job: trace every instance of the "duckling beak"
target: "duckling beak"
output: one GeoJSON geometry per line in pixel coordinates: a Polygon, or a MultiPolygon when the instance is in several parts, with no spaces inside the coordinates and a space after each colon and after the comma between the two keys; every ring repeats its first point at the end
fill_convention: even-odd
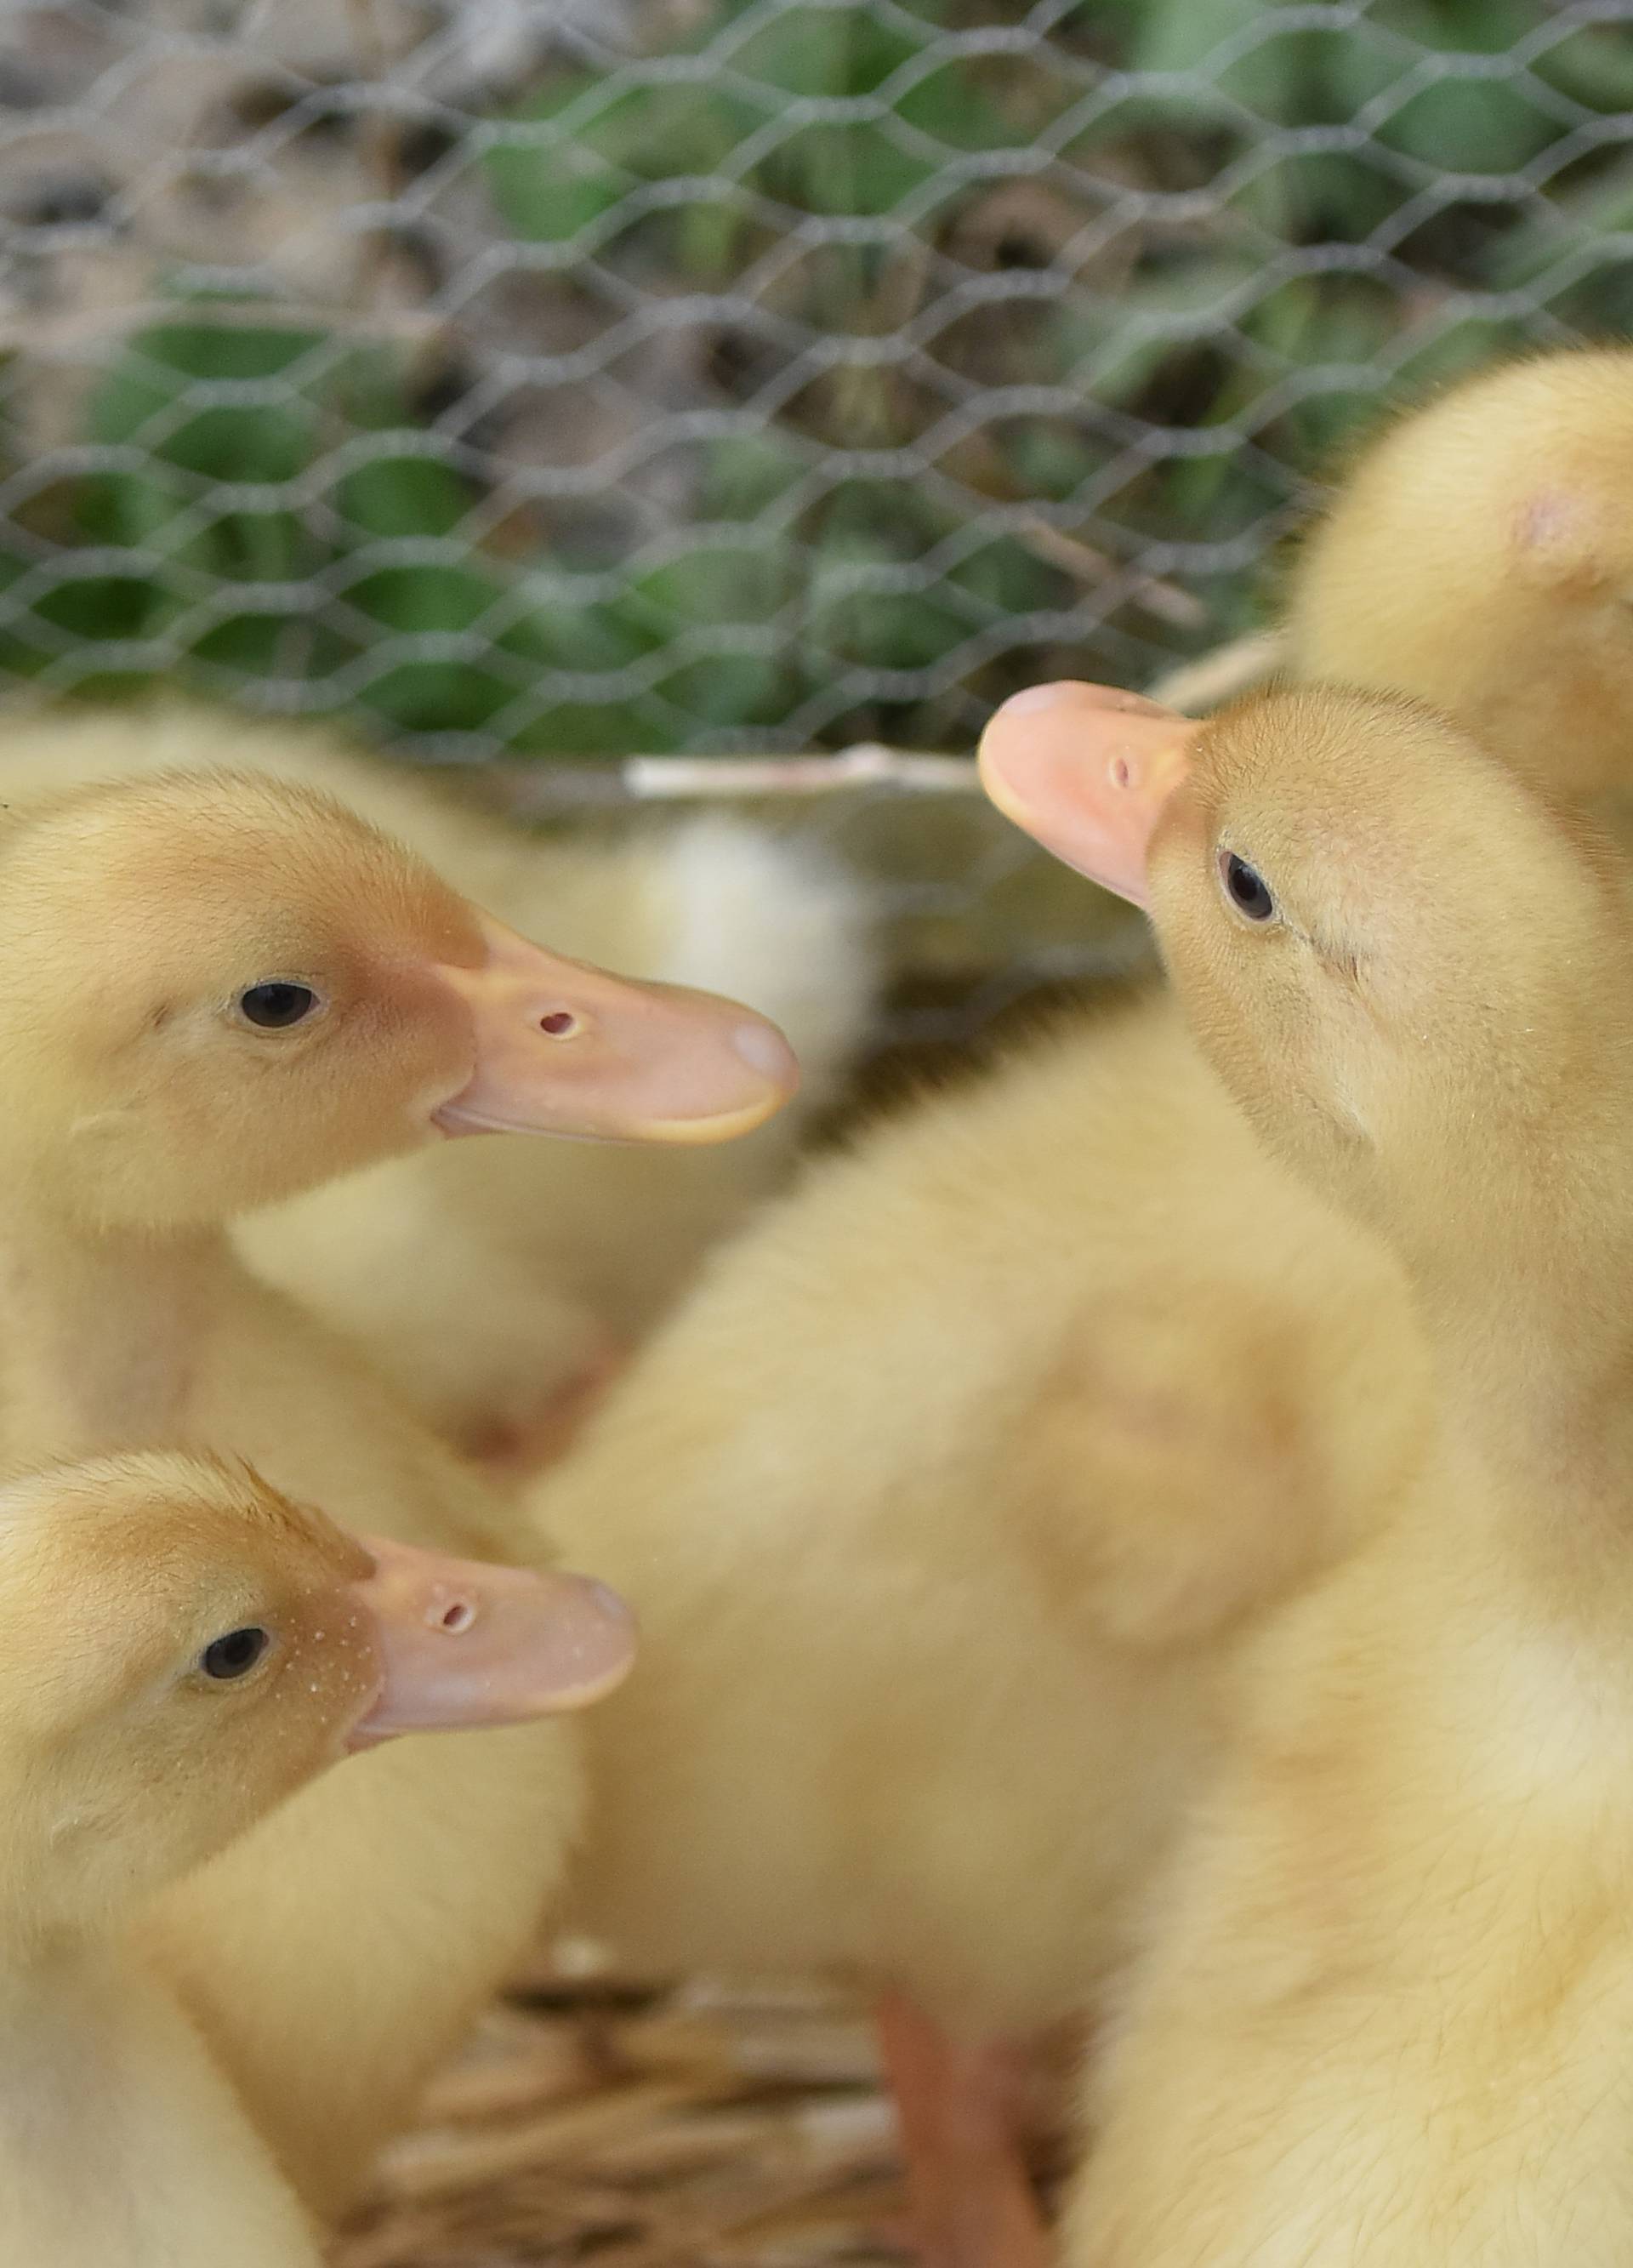
{"type": "Polygon", "coordinates": [[[1027,689],[1004,704],[989,721],[977,756],[982,786],[995,806],[1067,865],[1138,906],[1147,905],[1145,867],[1151,836],[1164,805],[1186,775],[1191,745],[1202,725],[1134,694],[1088,683],[1063,682],[1027,689]]]}
{"type": "Polygon", "coordinates": [[[474,968],[440,964],[437,973],[467,1005],[475,1034],[474,1071],[467,1085],[433,1112],[433,1123],[447,1135],[508,1130],[663,1144],[702,1144],[725,1140],[753,1130],[790,1099],[798,1086],[798,1064],[778,1027],[749,1009],[710,994],[623,978],[550,954],[489,917],[480,915],[486,956],[474,968]]]}
{"type": "Polygon", "coordinates": [[[586,1706],[619,1685],[632,1665],[636,1637],[633,1614],[618,1594],[588,1577],[462,1561],[383,1538],[362,1538],[375,1571],[354,1587],[383,1667],[382,1684],[371,1706],[351,1731],[346,1745],[355,1750],[396,1734],[511,1725],[586,1706]]]}

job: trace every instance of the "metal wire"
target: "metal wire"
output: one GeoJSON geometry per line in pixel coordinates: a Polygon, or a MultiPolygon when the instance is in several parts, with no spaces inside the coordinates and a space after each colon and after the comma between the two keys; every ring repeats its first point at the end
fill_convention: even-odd
{"type": "Polygon", "coordinates": [[[1381,398],[1512,343],[1623,328],[1633,313],[1633,6],[1629,0],[1321,0],[1269,6],[1235,0],[13,0],[0,8],[0,682],[15,690],[114,691],[178,674],[276,711],[340,713],[440,760],[892,747],[964,750],[994,700],[1043,673],[1149,679],[1262,618],[1266,563],[1335,452],[1381,398]]]}

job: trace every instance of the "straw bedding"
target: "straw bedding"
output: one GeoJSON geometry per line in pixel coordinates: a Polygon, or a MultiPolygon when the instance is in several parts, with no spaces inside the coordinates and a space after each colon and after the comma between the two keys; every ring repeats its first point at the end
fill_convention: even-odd
{"type": "Polygon", "coordinates": [[[904,2256],[891,2223],[901,2215],[892,2116],[879,2092],[865,2012],[837,1993],[796,1986],[726,1992],[699,1984],[670,1989],[568,1984],[545,1972],[523,1982],[488,2019],[467,2054],[431,2088],[420,2125],[388,2153],[373,2196],[337,2250],[337,2268],[511,2268],[592,2259],[602,2268],[671,2268],[695,2262],[775,2268],[897,2261],[904,2256]]]}
{"type": "MultiPolygon", "coordinates": [[[[880,2268],[907,2259],[894,2117],[880,2092],[871,2031],[862,2001],[815,1984],[778,1983],[728,1989],[697,1981],[670,1988],[569,1979],[542,1964],[490,2014],[467,2053],[431,2088],[419,2124],[386,2154],[373,2193],[336,2248],[335,2268],[525,2268],[593,2261],[596,2268],[880,2268]]],[[[1059,2154],[1043,2142],[1039,2170],[1047,2176],[1059,2154]]]]}

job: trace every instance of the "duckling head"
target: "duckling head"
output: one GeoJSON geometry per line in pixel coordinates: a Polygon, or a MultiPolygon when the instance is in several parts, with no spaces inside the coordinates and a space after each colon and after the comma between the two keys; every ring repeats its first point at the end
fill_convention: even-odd
{"type": "Polygon", "coordinates": [[[585,1578],[464,1563],[382,1540],[356,1541],[316,1512],[286,1499],[246,1467],[178,1454],[144,1452],[26,1475],[0,1490],[0,1798],[7,1824],[0,1866],[0,1925],[19,1932],[105,1926],[224,1847],[322,1769],[393,1734],[515,1722],[587,1705],[620,1681],[633,1657],[633,1622],[614,1594],[585,1578]]]}
{"type": "Polygon", "coordinates": [[[66,1202],[100,1224],[142,1228],[217,1221],[386,1156],[458,1133],[504,1130],[662,1142],[711,1141],[747,1130],[781,1104],[797,1083],[793,1058],[779,1032],[753,1012],[704,994],[625,981],[542,951],[463,900],[415,856],[324,796],[255,775],[198,772],[92,788],[17,821],[0,843],[0,1059],[10,1103],[0,1116],[0,1164],[49,1182],[66,1202]]]}
{"type": "MultiPolygon", "coordinates": [[[[1401,698],[1315,686],[1253,698],[1202,725],[1100,687],[1062,686],[1018,696],[994,718],[982,747],[982,777],[998,806],[1074,865],[1149,908],[1188,1018],[1206,1054],[1268,1146],[1324,1193],[1416,1246],[1454,1242],[1557,1186],[1567,1157],[1581,1233],[1598,1233],[1593,1191],[1617,1211],[1633,1109],[1633,988],[1622,873],[1613,852],[1580,821],[1562,814],[1445,718],[1401,698]]],[[[1548,1235],[1563,1235],[1561,1219],[1544,1204],[1548,1235]]]]}

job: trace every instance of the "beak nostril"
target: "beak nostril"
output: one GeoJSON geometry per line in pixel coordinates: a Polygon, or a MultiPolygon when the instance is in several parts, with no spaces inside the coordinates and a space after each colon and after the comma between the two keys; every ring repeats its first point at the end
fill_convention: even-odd
{"type": "Polygon", "coordinates": [[[452,1634],[460,1634],[468,1629],[475,1619],[474,1609],[467,1601],[459,1600],[451,1604],[440,1617],[440,1627],[452,1634]]]}
{"type": "Polygon", "coordinates": [[[1120,755],[1114,758],[1111,765],[1111,777],[1114,785],[1121,789],[1126,789],[1130,784],[1130,768],[1127,756],[1120,755]]]}
{"type": "Polygon", "coordinates": [[[577,1020],[570,1011],[560,1010],[545,1014],[539,1020],[539,1028],[546,1035],[554,1037],[565,1037],[572,1035],[577,1029],[577,1020]]]}

